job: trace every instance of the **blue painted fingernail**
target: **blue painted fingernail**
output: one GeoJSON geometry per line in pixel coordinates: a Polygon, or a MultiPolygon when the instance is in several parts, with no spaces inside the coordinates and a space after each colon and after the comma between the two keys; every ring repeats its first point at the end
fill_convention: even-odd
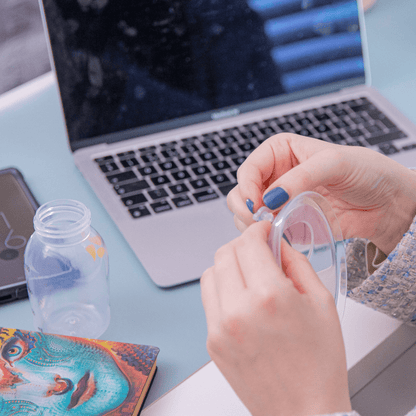
{"type": "Polygon", "coordinates": [[[253,201],[251,199],[247,199],[246,202],[246,204],[251,213],[253,213],[253,209],[254,205],[253,201]]]}
{"type": "Polygon", "coordinates": [[[274,189],[270,190],[265,196],[264,194],[263,200],[265,204],[268,208],[273,210],[278,208],[286,202],[289,198],[289,196],[287,192],[283,189],[279,187],[274,189]]]}

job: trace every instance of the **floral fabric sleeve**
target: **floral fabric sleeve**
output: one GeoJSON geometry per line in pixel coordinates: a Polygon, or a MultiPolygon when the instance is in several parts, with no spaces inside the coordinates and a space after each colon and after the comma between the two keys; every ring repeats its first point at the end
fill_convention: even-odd
{"type": "Polygon", "coordinates": [[[388,315],[396,318],[408,324],[416,326],[416,216],[412,224],[399,243],[387,258],[377,250],[373,244],[363,239],[351,239],[347,243],[348,291],[348,296],[356,301],[371,307],[388,315]]]}

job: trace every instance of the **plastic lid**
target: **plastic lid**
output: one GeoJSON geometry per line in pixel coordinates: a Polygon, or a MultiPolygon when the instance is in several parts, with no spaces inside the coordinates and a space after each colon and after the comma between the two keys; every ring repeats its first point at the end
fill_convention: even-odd
{"type": "Polygon", "coordinates": [[[345,307],[347,286],[346,252],[341,230],[337,219],[328,201],[318,193],[312,192],[306,192],[299,195],[287,204],[278,214],[275,218],[266,207],[260,208],[253,217],[256,221],[263,220],[268,220],[272,222],[272,227],[269,237],[269,245],[280,268],[281,266],[281,242],[282,238],[289,242],[293,248],[306,255],[318,276],[334,297],[340,321],[343,316],[345,307]]]}

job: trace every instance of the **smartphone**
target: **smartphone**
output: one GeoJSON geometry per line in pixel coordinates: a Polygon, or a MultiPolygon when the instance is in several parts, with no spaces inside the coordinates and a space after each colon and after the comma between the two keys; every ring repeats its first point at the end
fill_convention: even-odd
{"type": "Polygon", "coordinates": [[[0,169],[0,304],[28,297],[24,269],[24,253],[27,242],[34,231],[33,220],[36,210],[39,205],[31,192],[19,170],[15,168],[0,169]]]}

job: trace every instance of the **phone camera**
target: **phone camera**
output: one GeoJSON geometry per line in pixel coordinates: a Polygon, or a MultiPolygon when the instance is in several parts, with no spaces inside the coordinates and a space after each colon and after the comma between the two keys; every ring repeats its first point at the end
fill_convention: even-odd
{"type": "Polygon", "coordinates": [[[18,250],[8,248],[0,252],[0,259],[5,260],[12,260],[19,256],[19,254],[18,250]]]}

